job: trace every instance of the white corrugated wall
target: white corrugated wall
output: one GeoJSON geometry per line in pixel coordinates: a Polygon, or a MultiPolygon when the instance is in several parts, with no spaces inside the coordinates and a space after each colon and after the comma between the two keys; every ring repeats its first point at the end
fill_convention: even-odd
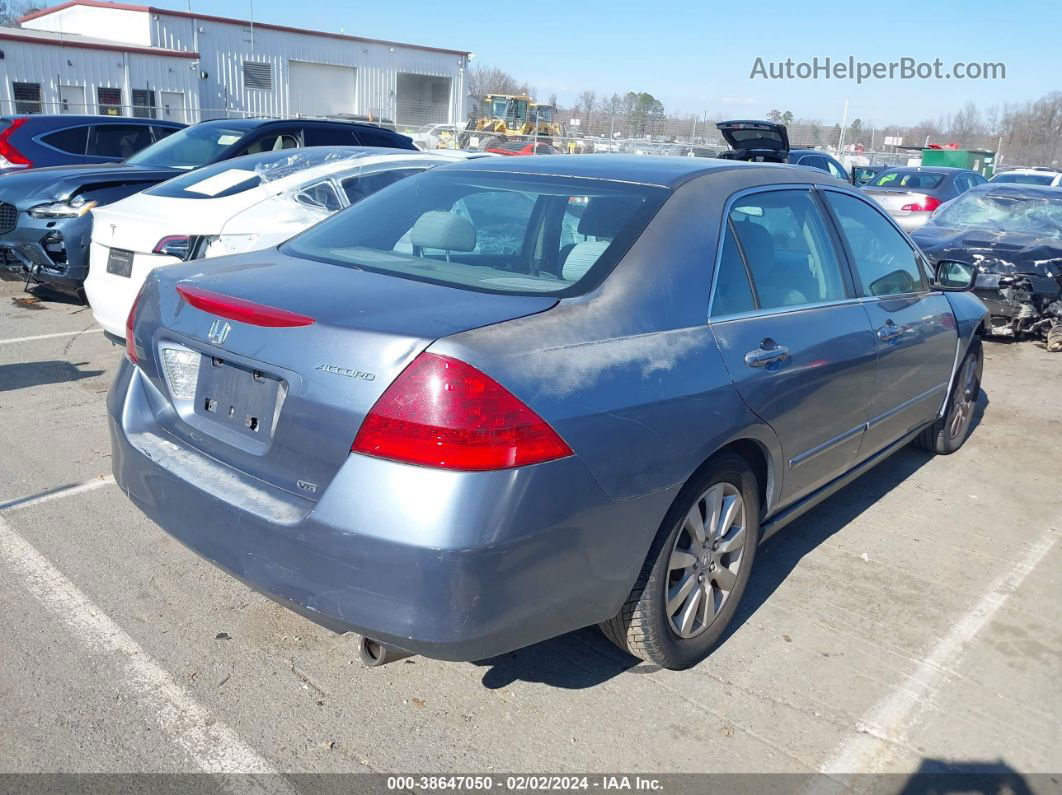
{"type": "Polygon", "coordinates": [[[196,61],[185,58],[73,47],[35,41],[0,40],[3,58],[0,62],[0,109],[5,113],[14,113],[12,82],[40,83],[44,113],[60,113],[59,85],[84,87],[86,108],[70,108],[69,112],[95,114],[97,110],[97,88],[121,88],[125,115],[129,115],[132,102],[131,88],[154,89],[157,104],[160,100],[160,92],[182,92],[185,96],[190,120],[194,120],[199,101],[197,71],[192,70],[196,61]]]}
{"type": "Polygon", "coordinates": [[[463,112],[456,98],[461,92],[459,79],[463,58],[460,54],[334,38],[312,34],[245,26],[208,20],[198,20],[158,13],[151,23],[156,46],[200,52],[202,70],[209,75],[201,81],[200,96],[203,118],[231,115],[291,115],[292,104],[288,95],[288,61],[298,61],[352,67],[357,70],[357,98],[348,112],[395,118],[398,111],[397,74],[408,73],[451,79],[451,87],[447,110],[450,121],[461,121],[463,112]],[[243,60],[271,63],[273,71],[273,90],[246,89],[243,83],[243,60]]]}

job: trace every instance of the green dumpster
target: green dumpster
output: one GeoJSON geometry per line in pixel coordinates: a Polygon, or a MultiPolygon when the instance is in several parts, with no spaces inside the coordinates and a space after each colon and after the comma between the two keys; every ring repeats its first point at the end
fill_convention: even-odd
{"type": "Polygon", "coordinates": [[[986,178],[990,178],[994,172],[995,152],[983,149],[946,149],[924,148],[922,152],[922,166],[928,166],[961,168],[976,171],[986,178]]]}

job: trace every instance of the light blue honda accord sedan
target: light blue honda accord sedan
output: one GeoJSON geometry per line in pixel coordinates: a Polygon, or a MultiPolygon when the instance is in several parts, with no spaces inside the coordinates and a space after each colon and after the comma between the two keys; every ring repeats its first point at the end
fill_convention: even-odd
{"type": "Polygon", "coordinates": [[[272,250],[161,269],[148,280],[128,318],[127,352],[108,398],[115,478],[135,505],[188,547],[272,598],[329,628],[360,633],[371,661],[411,652],[452,660],[478,660],[595,623],[623,650],[668,668],[686,668],[705,658],[736,612],[760,541],[910,441],[942,454],[957,451],[969,433],[981,377],[983,305],[968,293],[974,274],[962,263],[941,262],[932,273],[920,252],[874,201],[827,175],[797,167],[716,160],[590,155],[481,160],[441,167],[393,185],[272,250]]]}

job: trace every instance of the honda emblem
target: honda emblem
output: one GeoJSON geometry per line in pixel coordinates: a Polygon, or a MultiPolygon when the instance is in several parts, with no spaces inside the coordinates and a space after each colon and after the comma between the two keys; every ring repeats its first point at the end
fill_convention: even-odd
{"type": "Polygon", "coordinates": [[[209,342],[216,345],[223,345],[231,329],[230,324],[224,320],[216,319],[212,323],[207,336],[209,342]]]}

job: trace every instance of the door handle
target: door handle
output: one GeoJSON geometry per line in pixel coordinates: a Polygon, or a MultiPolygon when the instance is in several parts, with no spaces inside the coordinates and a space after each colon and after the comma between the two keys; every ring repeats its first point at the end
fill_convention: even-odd
{"type": "Polygon", "coordinates": [[[770,365],[779,365],[788,358],[790,354],[789,349],[784,346],[778,345],[768,338],[762,341],[760,347],[746,353],[744,360],[747,367],[765,367],[776,370],[770,365]]]}
{"type": "Polygon", "coordinates": [[[894,342],[903,332],[903,328],[890,319],[885,325],[877,329],[877,335],[880,340],[887,342],[894,342]]]}

